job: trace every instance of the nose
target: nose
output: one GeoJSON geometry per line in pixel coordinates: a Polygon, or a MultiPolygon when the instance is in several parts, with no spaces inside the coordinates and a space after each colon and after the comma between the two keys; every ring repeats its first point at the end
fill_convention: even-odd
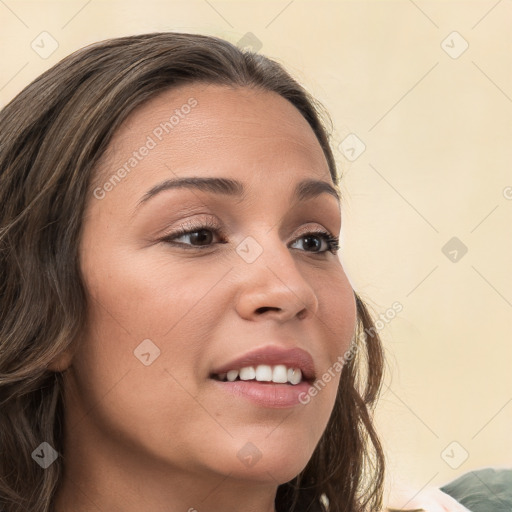
{"type": "Polygon", "coordinates": [[[271,318],[281,322],[295,318],[302,319],[315,316],[318,310],[318,299],[314,290],[299,269],[290,249],[279,240],[279,243],[273,245],[271,250],[269,241],[258,259],[251,263],[240,260],[240,290],[236,302],[236,308],[240,316],[245,319],[256,321],[271,318]]]}

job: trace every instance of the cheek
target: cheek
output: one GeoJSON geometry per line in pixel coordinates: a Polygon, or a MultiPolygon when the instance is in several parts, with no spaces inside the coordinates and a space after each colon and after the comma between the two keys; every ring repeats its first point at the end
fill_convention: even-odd
{"type": "Polygon", "coordinates": [[[85,285],[92,299],[92,306],[103,306],[103,316],[107,315],[106,323],[118,324],[114,327],[131,333],[133,341],[154,337],[159,339],[164,338],[183,325],[182,321],[208,293],[218,280],[218,276],[209,272],[203,265],[170,264],[170,257],[151,258],[142,250],[135,252],[122,247],[116,251],[106,249],[101,256],[89,259],[84,265],[85,285]]]}
{"type": "MultiPolygon", "coordinates": [[[[322,358],[324,364],[320,368],[315,381],[307,393],[300,399],[303,406],[299,413],[301,415],[297,430],[291,438],[303,440],[305,447],[309,442],[308,449],[311,454],[320,439],[327,425],[332,413],[338,391],[340,379],[343,369],[342,362],[354,336],[356,324],[356,304],[353,290],[347,278],[342,269],[336,271],[316,282],[314,288],[319,302],[316,323],[323,335],[324,343],[322,347],[326,357],[322,358]],[[304,425],[308,425],[308,438],[301,431],[304,425]]],[[[278,438],[277,441],[284,443],[283,439],[278,438]]]]}
{"type": "Polygon", "coordinates": [[[144,266],[141,262],[125,256],[121,258],[110,257],[84,266],[85,283],[89,301],[88,328],[74,361],[81,410],[75,420],[90,410],[91,420],[101,426],[102,431],[125,438],[127,442],[137,441],[154,447],[172,431],[191,430],[190,422],[200,425],[201,410],[191,397],[197,395],[199,370],[208,336],[219,317],[218,312],[201,300],[208,296],[210,303],[216,300],[213,294],[207,295],[219,278],[182,269],[170,271],[158,263],[144,266]]]}
{"type": "Polygon", "coordinates": [[[344,354],[349,347],[355,331],[357,315],[356,310],[356,304],[353,290],[343,270],[341,268],[338,273],[333,273],[316,288],[316,291],[319,302],[318,314],[320,323],[325,329],[325,337],[328,342],[327,350],[328,348],[331,361],[333,361],[344,354]]]}
{"type": "Polygon", "coordinates": [[[356,303],[353,290],[343,270],[339,268],[339,271],[330,275],[323,285],[316,288],[319,305],[318,311],[319,323],[323,330],[325,342],[324,349],[327,356],[327,361],[319,370],[316,381],[310,389],[309,396],[304,397],[305,401],[310,400],[315,403],[323,412],[326,421],[332,410],[336,397],[346,355],[349,350],[354,337],[357,317],[356,303]]]}
{"type": "MultiPolygon", "coordinates": [[[[214,307],[219,301],[215,294],[219,276],[203,265],[169,265],[169,258],[146,258],[141,250],[137,255],[124,251],[117,254],[107,249],[83,262],[84,283],[87,290],[90,307],[88,325],[92,327],[84,347],[87,357],[96,372],[102,367],[107,377],[117,378],[129,369],[138,370],[143,368],[146,376],[159,369],[167,369],[174,375],[179,375],[180,382],[193,384],[212,328],[219,320],[219,307],[214,307]]],[[[165,373],[152,382],[144,377],[141,389],[155,385],[164,377],[171,379],[169,373],[165,373]]]]}

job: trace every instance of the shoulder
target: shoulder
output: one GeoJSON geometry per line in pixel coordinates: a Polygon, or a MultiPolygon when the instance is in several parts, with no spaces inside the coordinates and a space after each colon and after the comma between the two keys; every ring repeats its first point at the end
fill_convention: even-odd
{"type": "Polygon", "coordinates": [[[453,497],[437,487],[427,487],[418,492],[417,489],[410,488],[408,489],[402,488],[400,493],[395,493],[392,499],[385,509],[379,512],[404,512],[408,511],[437,512],[476,512],[467,508],[453,497]]]}
{"type": "Polygon", "coordinates": [[[512,469],[504,469],[484,468],[466,473],[440,488],[445,492],[463,504],[473,512],[509,512],[512,508],[512,469]]]}

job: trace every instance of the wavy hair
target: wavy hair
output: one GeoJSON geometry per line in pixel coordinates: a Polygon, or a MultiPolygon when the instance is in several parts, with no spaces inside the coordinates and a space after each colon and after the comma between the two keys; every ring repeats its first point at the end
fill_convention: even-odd
{"type": "MultiPolygon", "coordinates": [[[[33,451],[44,441],[63,454],[64,394],[62,373],[48,369],[49,364],[70,346],[75,346],[85,328],[87,305],[78,252],[83,216],[97,164],[119,126],[136,107],[164,90],[196,82],[253,88],[275,92],[293,104],[313,129],[326,157],[333,183],[340,182],[323,117],[325,109],[277,62],[262,55],[240,49],[225,40],[205,35],[165,32],[116,38],[89,45],[64,58],[21,91],[0,113],[0,505],[4,512],[51,512],[64,469],[61,456],[44,471],[33,459],[33,451]]],[[[384,454],[373,424],[372,415],[382,381],[384,360],[381,342],[365,304],[356,293],[357,323],[352,355],[344,364],[334,407],[323,435],[306,467],[292,480],[278,487],[275,502],[277,512],[302,512],[318,510],[333,512],[363,512],[381,510],[384,472],[384,454]]]]}

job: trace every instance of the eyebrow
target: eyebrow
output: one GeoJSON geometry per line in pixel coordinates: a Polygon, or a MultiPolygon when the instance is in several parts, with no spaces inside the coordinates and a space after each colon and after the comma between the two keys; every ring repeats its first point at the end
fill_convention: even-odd
{"type": "MultiPolygon", "coordinates": [[[[160,183],[151,188],[140,200],[137,204],[134,213],[141,206],[160,193],[167,190],[179,188],[195,189],[212,193],[225,195],[242,198],[246,192],[243,183],[237,180],[228,178],[206,177],[183,177],[185,178],[170,179],[160,183]]],[[[296,198],[297,200],[302,201],[315,198],[322,194],[326,193],[334,196],[339,203],[342,201],[339,193],[336,188],[327,182],[318,180],[306,179],[297,184],[292,195],[292,199],[296,198]]]]}

